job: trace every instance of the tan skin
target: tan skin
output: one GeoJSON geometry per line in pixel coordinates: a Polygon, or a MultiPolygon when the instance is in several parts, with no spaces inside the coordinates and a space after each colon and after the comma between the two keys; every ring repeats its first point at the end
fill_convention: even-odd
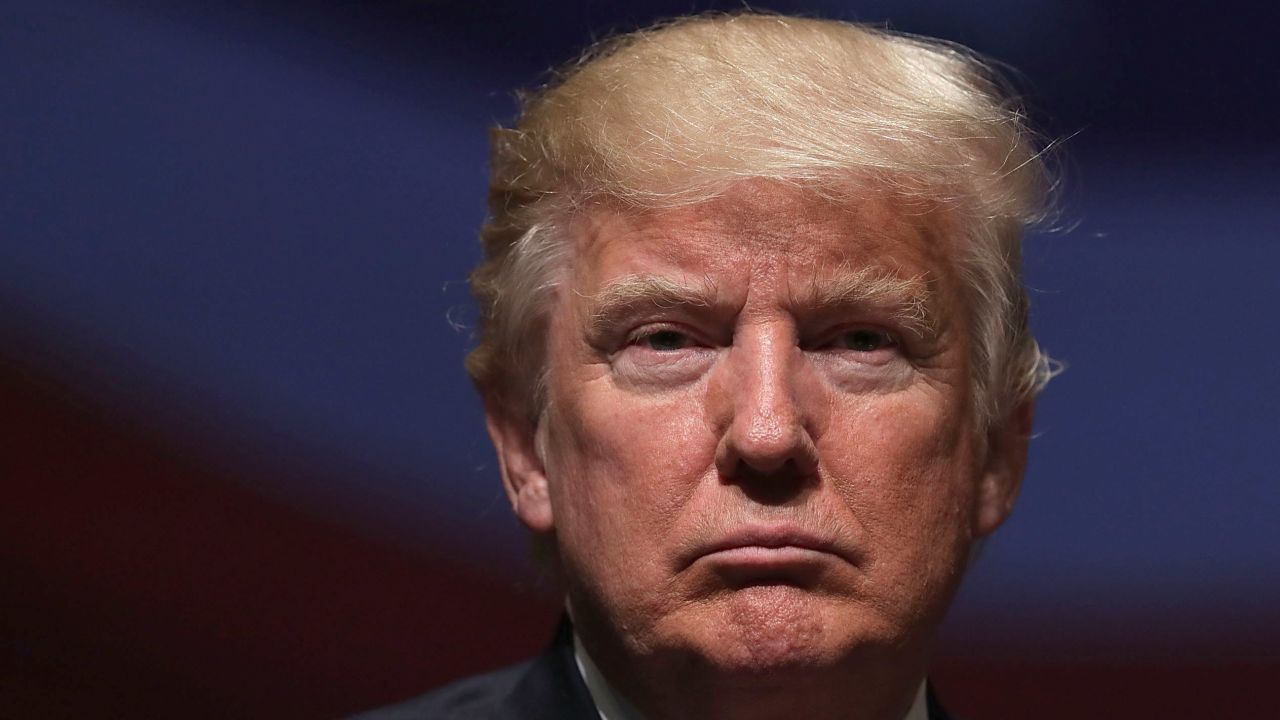
{"type": "Polygon", "coordinates": [[[639,214],[599,209],[580,224],[573,262],[557,294],[548,336],[549,404],[535,430],[490,408],[489,423],[513,506],[528,528],[555,536],[571,611],[583,643],[611,682],[649,718],[902,718],[926,670],[931,639],[958,584],[972,543],[996,528],[1011,511],[1023,468],[1031,407],[1021,407],[986,434],[975,427],[968,337],[962,294],[934,219],[899,212],[885,199],[834,203],[794,188],[746,181],[704,205],[639,214]],[[928,322],[913,322],[907,307],[925,308],[928,322]],[[877,292],[842,292],[879,281],[877,292]]]}

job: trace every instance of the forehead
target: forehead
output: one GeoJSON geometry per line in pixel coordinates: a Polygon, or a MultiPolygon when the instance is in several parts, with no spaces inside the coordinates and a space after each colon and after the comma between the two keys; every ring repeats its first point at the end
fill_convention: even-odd
{"type": "Polygon", "coordinates": [[[576,234],[574,273],[577,284],[599,284],[622,275],[675,272],[715,278],[737,277],[747,281],[772,276],[827,277],[877,267],[889,274],[922,278],[936,289],[949,274],[953,249],[940,214],[911,209],[885,193],[852,194],[837,199],[816,194],[811,190],[761,181],[743,181],[713,200],[687,207],[641,211],[599,207],[584,216],[582,231],[576,234]]]}

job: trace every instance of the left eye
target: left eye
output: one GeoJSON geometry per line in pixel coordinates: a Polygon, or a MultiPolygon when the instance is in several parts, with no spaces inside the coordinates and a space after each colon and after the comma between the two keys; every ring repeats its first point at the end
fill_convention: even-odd
{"type": "Polygon", "coordinates": [[[843,332],[836,336],[833,344],[836,348],[861,352],[870,352],[895,346],[897,342],[892,335],[884,331],[867,328],[859,328],[843,332]]]}
{"type": "Polygon", "coordinates": [[[688,335],[674,330],[657,330],[645,334],[635,339],[634,343],[652,350],[660,352],[669,352],[684,349],[692,346],[693,342],[688,335]]]}

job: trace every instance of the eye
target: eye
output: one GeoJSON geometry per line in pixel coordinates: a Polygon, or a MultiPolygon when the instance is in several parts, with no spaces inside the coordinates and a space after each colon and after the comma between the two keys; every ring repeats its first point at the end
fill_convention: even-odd
{"type": "Polygon", "coordinates": [[[856,328],[841,332],[834,339],[832,345],[838,349],[867,353],[896,346],[898,341],[888,332],[871,328],[856,328]]]}
{"type": "Polygon", "coordinates": [[[691,347],[694,343],[689,336],[679,331],[668,329],[659,329],[641,334],[633,339],[631,343],[658,352],[671,352],[691,347]]]}
{"type": "Polygon", "coordinates": [[[610,355],[610,363],[614,376],[622,386],[635,390],[659,391],[683,386],[703,376],[714,363],[717,356],[717,349],[707,344],[703,336],[692,330],[686,331],[683,325],[664,323],[656,323],[636,328],[630,333],[622,347],[610,355]]]}

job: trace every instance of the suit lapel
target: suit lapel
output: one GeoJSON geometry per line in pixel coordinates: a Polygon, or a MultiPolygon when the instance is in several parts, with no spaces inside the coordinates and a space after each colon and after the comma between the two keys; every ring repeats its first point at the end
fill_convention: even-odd
{"type": "Polygon", "coordinates": [[[937,697],[931,683],[926,683],[926,689],[927,707],[929,720],[955,720],[946,711],[937,697]]]}
{"type": "Polygon", "coordinates": [[[578,669],[573,655],[572,628],[566,617],[561,622],[552,645],[533,662],[503,703],[501,717],[525,720],[599,720],[599,715],[578,669]]]}

